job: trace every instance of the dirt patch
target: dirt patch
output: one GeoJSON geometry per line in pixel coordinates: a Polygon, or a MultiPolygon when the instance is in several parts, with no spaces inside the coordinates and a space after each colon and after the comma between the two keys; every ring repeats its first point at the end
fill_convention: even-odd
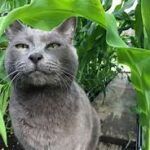
{"type": "Polygon", "coordinates": [[[22,146],[21,146],[16,138],[13,134],[9,135],[8,136],[8,147],[4,146],[6,145],[4,144],[2,139],[0,137],[0,150],[23,150],[22,146]]]}

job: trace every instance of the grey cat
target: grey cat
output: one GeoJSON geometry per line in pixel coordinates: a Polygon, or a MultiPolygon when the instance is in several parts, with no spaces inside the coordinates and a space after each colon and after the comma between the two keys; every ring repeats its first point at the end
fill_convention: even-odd
{"type": "Polygon", "coordinates": [[[72,40],[75,30],[76,22],[76,18],[70,18],[51,31],[47,32],[27,27],[16,21],[7,29],[6,34],[9,40],[9,44],[6,51],[5,66],[6,70],[12,81],[12,92],[9,106],[9,110],[15,134],[18,139],[23,146],[25,150],[95,150],[97,145],[100,131],[99,128],[100,126],[98,117],[95,111],[90,104],[88,98],[83,90],[74,80],[78,66],[78,59],[75,47],[73,47],[72,40]]]}

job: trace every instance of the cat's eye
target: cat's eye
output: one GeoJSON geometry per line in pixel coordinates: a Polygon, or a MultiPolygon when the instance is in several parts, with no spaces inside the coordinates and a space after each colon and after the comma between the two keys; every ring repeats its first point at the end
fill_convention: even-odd
{"type": "Polygon", "coordinates": [[[14,46],[18,49],[28,49],[29,47],[29,45],[21,43],[17,44],[14,46]]]}
{"type": "Polygon", "coordinates": [[[46,48],[47,49],[52,49],[60,47],[62,45],[59,43],[51,43],[47,45],[46,48]]]}

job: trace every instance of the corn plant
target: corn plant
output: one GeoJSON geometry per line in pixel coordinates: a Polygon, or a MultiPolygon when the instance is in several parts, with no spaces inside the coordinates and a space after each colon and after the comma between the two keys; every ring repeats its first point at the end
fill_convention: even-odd
{"type": "Polygon", "coordinates": [[[80,18],[78,18],[78,22],[75,39],[75,46],[77,49],[78,54],[79,58],[79,67],[77,77],[77,81],[84,89],[88,96],[90,100],[91,101],[95,101],[94,100],[101,91],[105,94],[105,89],[106,87],[109,83],[118,73],[121,70],[117,63],[116,59],[116,55],[112,49],[106,42],[106,30],[101,27],[98,24],[86,19],[80,18]]]}
{"type": "MultiPolygon", "coordinates": [[[[17,8],[12,11],[6,15],[0,18],[0,36],[4,31],[14,20],[18,19],[27,24],[36,28],[47,30],[51,29],[60,23],[67,18],[74,16],[78,16],[87,18],[98,24],[106,31],[106,41],[109,46],[115,48],[118,58],[118,62],[129,66],[131,70],[131,79],[133,86],[136,91],[137,95],[137,111],[140,117],[140,123],[143,129],[143,140],[144,138],[143,150],[150,150],[150,71],[149,67],[150,57],[150,23],[150,14],[149,10],[150,2],[149,0],[143,0],[139,1],[138,7],[136,11],[137,15],[141,15],[141,19],[139,16],[137,19],[138,24],[135,25],[140,29],[136,32],[138,44],[137,47],[141,48],[130,47],[122,40],[118,33],[117,25],[116,24],[116,20],[113,14],[110,14],[104,11],[104,8],[99,0],[58,0],[60,1],[52,0],[31,0],[31,3],[25,5],[17,8]],[[144,43],[141,47],[140,43],[142,42],[142,39],[144,43]],[[143,36],[143,39],[140,37],[143,36]]],[[[0,133],[5,137],[6,133],[3,129],[4,127],[3,121],[0,125],[0,133]]],[[[0,121],[3,119],[1,114],[0,121]]],[[[4,139],[6,143],[6,138],[2,139],[4,139]]]]}

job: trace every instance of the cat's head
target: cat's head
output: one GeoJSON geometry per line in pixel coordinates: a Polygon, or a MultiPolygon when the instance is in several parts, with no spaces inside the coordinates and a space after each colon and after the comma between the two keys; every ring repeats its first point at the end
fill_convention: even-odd
{"type": "Polygon", "coordinates": [[[75,30],[76,22],[76,18],[70,18],[54,29],[48,32],[35,29],[25,26],[20,23],[16,21],[6,30],[6,34],[9,40],[9,44],[6,51],[5,66],[7,72],[13,82],[16,83],[28,85],[39,86],[51,85],[56,86],[65,86],[69,85],[72,81],[75,75],[77,68],[78,64],[78,60],[76,50],[73,46],[72,41],[75,30]]]}

